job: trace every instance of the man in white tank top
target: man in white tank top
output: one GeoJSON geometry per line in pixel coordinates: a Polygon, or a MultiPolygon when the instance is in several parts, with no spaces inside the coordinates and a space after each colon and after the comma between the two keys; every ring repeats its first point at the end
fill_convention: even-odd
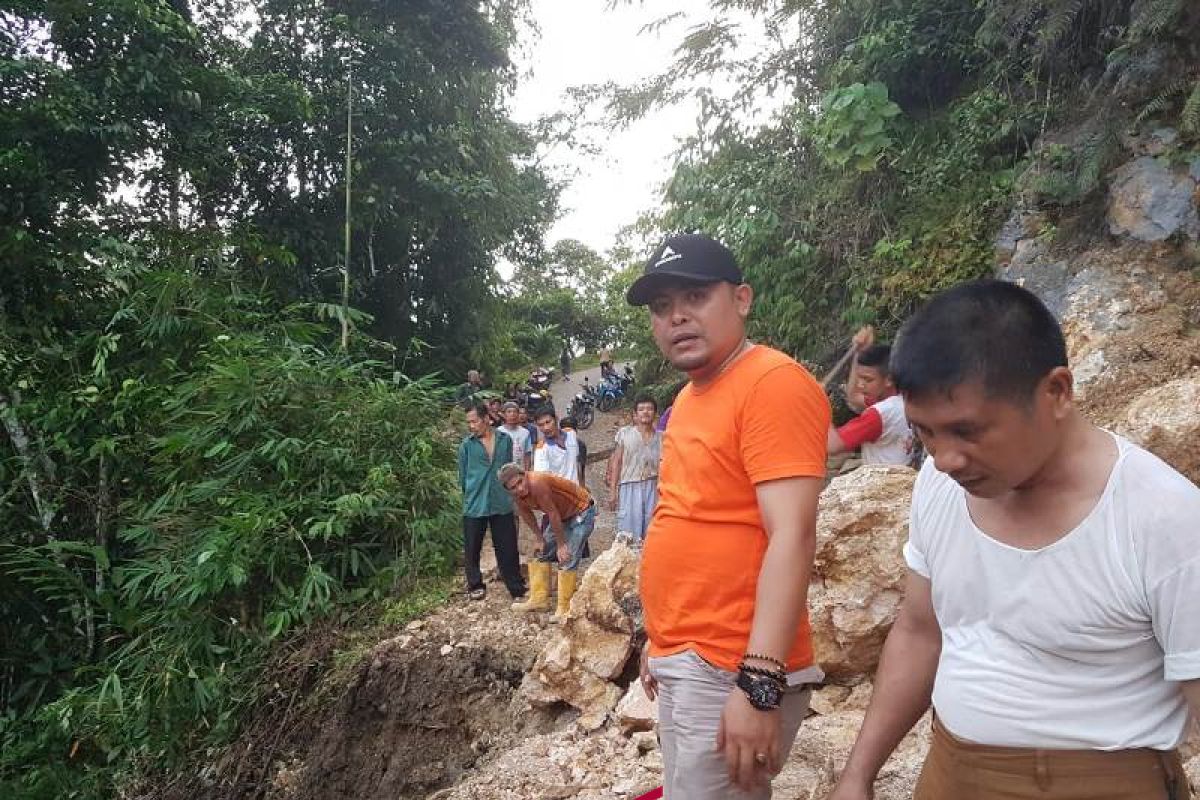
{"type": "Polygon", "coordinates": [[[1190,713],[1200,711],[1200,489],[1155,456],[1087,422],[1076,409],[1061,328],[1039,300],[1024,289],[997,280],[968,283],[937,296],[903,328],[891,358],[892,379],[905,397],[907,416],[929,453],[914,490],[908,543],[903,551],[909,568],[905,600],[884,649],[870,708],[832,800],[866,800],[886,758],[932,703],[935,713],[933,743],[916,790],[917,800],[1038,798],[1044,800],[1183,800],[1191,796],[1178,753],[1190,713]]]}
{"type": "Polygon", "coordinates": [[[889,372],[890,347],[880,344],[868,344],[856,354],[847,385],[847,398],[853,408],[860,401],[865,407],[858,416],[841,426],[829,429],[827,440],[828,453],[833,455],[861,448],[863,464],[884,464],[907,465],[912,463],[913,437],[906,417],[903,398],[897,393],[889,372]]]}

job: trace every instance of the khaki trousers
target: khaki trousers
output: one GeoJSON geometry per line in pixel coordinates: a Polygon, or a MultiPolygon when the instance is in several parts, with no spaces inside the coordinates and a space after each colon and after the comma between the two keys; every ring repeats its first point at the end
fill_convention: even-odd
{"type": "MultiPolygon", "coordinates": [[[[663,780],[665,800],[769,800],[772,791],[769,786],[750,792],[740,791],[729,782],[724,755],[716,750],[716,738],[722,711],[731,691],[735,691],[736,674],[713,666],[690,650],[675,655],[649,659],[650,672],[658,680],[659,734],[664,764],[663,780]]],[[[796,738],[801,722],[807,713],[811,691],[798,689],[786,691],[782,703],[782,752],[788,754],[796,738]]]]}
{"type": "Polygon", "coordinates": [[[1192,797],[1178,752],[1137,749],[1113,751],[1077,750],[1046,750],[979,745],[954,737],[934,718],[933,740],[915,791],[914,800],[1188,800],[1192,797]]]}

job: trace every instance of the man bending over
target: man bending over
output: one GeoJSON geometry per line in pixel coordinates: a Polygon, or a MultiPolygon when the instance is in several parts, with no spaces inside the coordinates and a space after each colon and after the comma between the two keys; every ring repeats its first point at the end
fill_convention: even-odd
{"type": "Polygon", "coordinates": [[[596,511],[594,501],[586,488],[570,480],[547,473],[527,472],[520,465],[509,463],[499,469],[499,481],[516,501],[517,515],[533,530],[538,530],[532,511],[542,511],[546,516],[545,543],[536,560],[529,563],[530,591],[529,601],[512,605],[515,610],[524,611],[545,610],[549,608],[548,594],[550,566],[554,560],[558,563],[558,599],[554,620],[564,619],[578,584],[578,571],[588,539],[594,528],[596,511]]]}

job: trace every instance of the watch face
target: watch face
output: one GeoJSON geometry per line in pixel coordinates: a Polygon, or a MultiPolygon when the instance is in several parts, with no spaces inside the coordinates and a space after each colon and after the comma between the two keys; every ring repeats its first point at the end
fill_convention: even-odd
{"type": "Polygon", "coordinates": [[[782,696],[782,689],[776,681],[763,677],[753,676],[743,673],[738,676],[737,684],[746,694],[751,705],[760,710],[769,710],[777,708],[780,704],[782,696]]]}
{"type": "Polygon", "coordinates": [[[763,706],[774,707],[778,705],[781,697],[781,693],[777,685],[769,681],[756,682],[754,689],[755,700],[758,700],[758,705],[763,706]]]}

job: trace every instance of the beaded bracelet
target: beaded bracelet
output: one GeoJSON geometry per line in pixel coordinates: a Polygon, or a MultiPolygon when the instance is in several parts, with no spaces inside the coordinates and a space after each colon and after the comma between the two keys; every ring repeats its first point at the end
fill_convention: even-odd
{"type": "Polygon", "coordinates": [[[743,662],[738,668],[740,672],[765,677],[775,681],[782,685],[786,685],[786,675],[780,670],[774,671],[763,668],[748,666],[743,662]]]}
{"type": "Polygon", "coordinates": [[[749,659],[764,661],[776,665],[781,671],[786,670],[786,665],[784,662],[769,656],[752,653],[746,653],[743,657],[743,663],[749,659]]]}

